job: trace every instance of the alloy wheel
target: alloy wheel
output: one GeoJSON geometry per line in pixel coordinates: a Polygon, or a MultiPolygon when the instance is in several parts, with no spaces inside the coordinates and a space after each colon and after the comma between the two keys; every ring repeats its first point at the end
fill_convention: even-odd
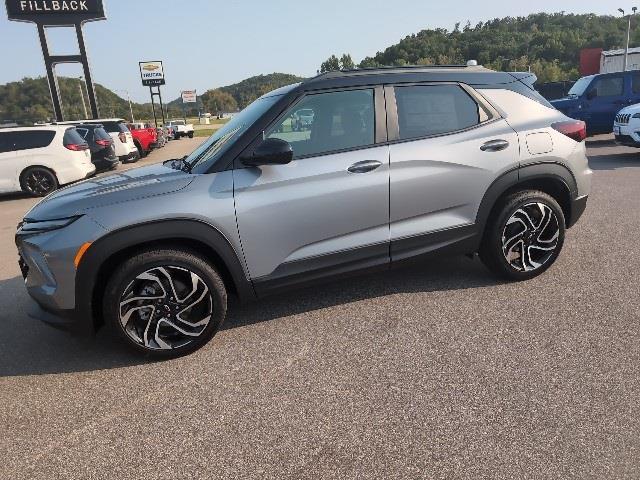
{"type": "Polygon", "coordinates": [[[50,173],[43,170],[33,170],[27,174],[24,182],[27,188],[28,192],[34,195],[41,196],[46,195],[55,189],[55,182],[50,173]]]}
{"type": "Polygon", "coordinates": [[[211,293],[207,285],[199,275],[185,268],[174,266],[162,266],[152,268],[136,276],[127,286],[121,296],[119,306],[119,316],[120,324],[129,338],[137,344],[151,350],[170,350],[183,347],[193,342],[204,333],[212,318],[214,306],[211,293]]]}
{"type": "Polygon", "coordinates": [[[526,204],[515,211],[506,223],[502,236],[502,251],[505,259],[512,268],[520,272],[529,272],[539,269],[552,258],[559,244],[560,226],[558,219],[554,211],[546,204],[539,202],[526,204]]]}

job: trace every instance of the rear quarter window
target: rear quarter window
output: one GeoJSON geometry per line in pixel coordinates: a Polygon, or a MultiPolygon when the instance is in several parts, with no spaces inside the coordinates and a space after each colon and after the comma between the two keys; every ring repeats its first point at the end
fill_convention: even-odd
{"type": "Polygon", "coordinates": [[[50,130],[34,130],[32,131],[18,131],[9,133],[9,140],[13,145],[13,150],[17,151],[48,147],[52,142],[57,132],[50,130]]]}

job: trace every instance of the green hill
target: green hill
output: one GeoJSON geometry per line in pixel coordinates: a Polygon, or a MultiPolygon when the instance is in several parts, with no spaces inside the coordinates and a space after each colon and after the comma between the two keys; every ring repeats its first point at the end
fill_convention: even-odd
{"type": "MultiPolygon", "coordinates": [[[[507,17],[478,23],[474,27],[468,22],[463,28],[458,23],[452,31],[441,29],[428,29],[409,36],[371,57],[367,57],[359,64],[359,68],[381,66],[462,64],[474,58],[481,64],[497,70],[531,70],[537,74],[540,82],[576,79],[579,75],[578,71],[580,50],[584,48],[599,47],[606,50],[620,48],[626,43],[627,20],[619,17],[584,14],[579,15],[562,13],[543,13],[533,14],[526,17],[507,17]]],[[[640,44],[640,31],[635,24],[632,33],[632,45],[640,44]]]]}
{"type": "MultiPolygon", "coordinates": [[[[0,85],[0,121],[7,121],[12,120],[22,124],[51,120],[54,116],[48,84],[45,77],[38,78],[25,78],[21,81],[0,85]]],[[[58,82],[61,93],[63,112],[66,120],[73,120],[85,118],[80,90],[82,89],[87,109],[90,113],[88,100],[85,85],[79,79],[59,77],[58,82]]],[[[117,117],[130,118],[130,111],[128,102],[102,85],[95,84],[96,93],[101,115],[107,117],[117,117]]],[[[151,107],[134,103],[133,107],[135,118],[151,118],[151,107]]]]}
{"type": "Polygon", "coordinates": [[[222,87],[218,89],[234,97],[240,109],[244,108],[255,99],[274,89],[287,85],[300,82],[304,79],[295,75],[280,73],[274,73],[266,75],[260,75],[251,77],[233,85],[222,87]]]}

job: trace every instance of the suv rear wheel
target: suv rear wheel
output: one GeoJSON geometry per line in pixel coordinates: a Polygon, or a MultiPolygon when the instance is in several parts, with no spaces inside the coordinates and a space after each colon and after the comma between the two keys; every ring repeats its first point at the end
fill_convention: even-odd
{"type": "Polygon", "coordinates": [[[509,195],[500,203],[493,218],[489,220],[480,250],[480,258],[487,267],[499,276],[514,280],[525,280],[533,278],[544,272],[555,262],[563,246],[565,235],[565,219],[562,209],[554,198],[544,192],[528,190],[509,195]]]}
{"type": "Polygon", "coordinates": [[[31,167],[23,172],[20,178],[20,184],[23,191],[28,194],[33,196],[40,197],[46,196],[57,189],[59,185],[56,175],[49,169],[42,167],[31,167]]]}
{"type": "Polygon", "coordinates": [[[144,251],[130,258],[119,267],[108,282],[103,301],[103,307],[107,320],[125,341],[139,351],[155,357],[170,358],[191,353],[205,344],[215,335],[226,315],[227,305],[227,293],[223,282],[216,269],[196,253],[182,250],[161,249],[144,251]]]}

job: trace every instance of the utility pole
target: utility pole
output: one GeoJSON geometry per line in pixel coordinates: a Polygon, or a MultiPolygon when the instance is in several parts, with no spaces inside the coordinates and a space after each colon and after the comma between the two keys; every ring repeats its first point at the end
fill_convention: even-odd
{"type": "MultiPolygon", "coordinates": [[[[632,12],[634,13],[628,15],[628,23],[627,38],[625,51],[624,60],[623,71],[627,71],[628,67],[628,59],[630,39],[631,21],[632,16],[636,13],[638,7],[632,7],[632,12]]],[[[625,10],[621,8],[617,10],[625,17],[625,10]]]]}
{"type": "Polygon", "coordinates": [[[80,97],[81,97],[84,114],[84,119],[88,119],[88,115],[84,96],[84,91],[82,88],[82,83],[84,82],[84,78],[83,77],[79,77],[80,82],[79,85],[80,97]]]}

